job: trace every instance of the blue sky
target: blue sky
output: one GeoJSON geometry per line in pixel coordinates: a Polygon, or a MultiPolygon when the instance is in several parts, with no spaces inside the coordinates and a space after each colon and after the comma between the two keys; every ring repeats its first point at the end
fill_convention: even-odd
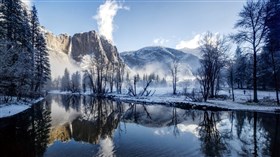
{"type": "Polygon", "coordinates": [[[35,4],[38,10],[39,19],[41,24],[55,34],[66,33],[73,35],[74,33],[85,32],[92,30],[96,30],[111,39],[120,52],[139,49],[146,46],[160,45],[174,48],[195,47],[195,42],[199,35],[207,31],[210,31],[215,33],[226,34],[234,32],[233,25],[238,18],[238,14],[246,1],[234,0],[210,1],[180,0],[176,1],[164,0],[149,1],[133,0],[120,1],[86,0],[33,0],[31,3],[35,4]]]}

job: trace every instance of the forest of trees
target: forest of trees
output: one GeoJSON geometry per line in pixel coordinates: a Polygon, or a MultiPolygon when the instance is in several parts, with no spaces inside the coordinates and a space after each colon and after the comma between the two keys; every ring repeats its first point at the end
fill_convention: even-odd
{"type": "Polygon", "coordinates": [[[277,103],[279,104],[279,94],[280,60],[280,0],[274,0],[267,1],[257,0],[259,1],[248,0],[239,14],[239,20],[236,22],[235,27],[237,29],[237,33],[230,36],[230,39],[238,44],[235,54],[234,59],[230,59],[224,56],[226,54],[228,45],[226,44],[226,40],[217,38],[217,36],[209,32],[204,35],[200,42],[200,48],[203,56],[201,60],[201,68],[199,69],[197,78],[200,84],[203,97],[205,101],[209,98],[214,97],[218,93],[214,91],[219,89],[219,82],[222,71],[222,69],[228,69],[228,82],[229,86],[232,86],[232,89],[237,88],[241,89],[246,88],[253,89],[254,92],[252,101],[258,102],[257,91],[259,89],[267,90],[268,89],[274,89],[276,92],[277,103]]]}
{"type": "Polygon", "coordinates": [[[28,7],[19,0],[2,0],[0,4],[0,95],[5,96],[5,101],[9,101],[13,95],[18,98],[25,97],[33,97],[41,93],[44,87],[49,79],[51,74],[47,48],[46,47],[46,42],[43,33],[42,33],[35,6],[33,6],[30,11],[28,7]]]}

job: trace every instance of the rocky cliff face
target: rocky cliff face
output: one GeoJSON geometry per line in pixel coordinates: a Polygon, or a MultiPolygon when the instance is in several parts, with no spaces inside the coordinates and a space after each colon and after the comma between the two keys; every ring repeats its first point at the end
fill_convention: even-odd
{"type": "Polygon", "coordinates": [[[79,65],[82,61],[82,58],[86,55],[93,54],[97,56],[102,55],[105,60],[113,63],[117,63],[122,62],[116,47],[107,40],[99,35],[96,31],[89,31],[89,32],[81,33],[74,34],[72,37],[66,34],[62,34],[57,36],[49,32],[45,32],[45,35],[48,49],[50,50],[50,59],[51,65],[52,75],[55,79],[55,77],[63,75],[64,69],[66,68],[69,70],[73,69],[76,71],[80,69],[79,65]]]}
{"type": "Polygon", "coordinates": [[[51,50],[52,50],[65,53],[66,54],[68,54],[70,46],[71,41],[71,37],[66,34],[63,34],[56,36],[51,33],[47,32],[45,34],[47,45],[47,47],[51,50]]]}
{"type": "Polygon", "coordinates": [[[112,45],[112,44],[102,37],[101,37],[94,31],[89,31],[91,32],[81,33],[76,34],[72,37],[71,56],[72,56],[74,60],[78,61],[82,61],[81,60],[84,55],[91,54],[93,53],[94,54],[97,56],[101,55],[105,56],[105,59],[110,61],[113,62],[117,62],[119,58],[118,53],[116,47],[112,45]]]}

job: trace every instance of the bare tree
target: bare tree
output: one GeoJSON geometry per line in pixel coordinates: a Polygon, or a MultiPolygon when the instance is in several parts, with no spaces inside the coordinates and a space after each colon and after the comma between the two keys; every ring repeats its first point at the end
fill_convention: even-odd
{"type": "Polygon", "coordinates": [[[258,102],[257,93],[257,54],[261,49],[263,45],[264,38],[267,31],[267,27],[266,27],[265,23],[267,19],[266,12],[265,1],[261,0],[256,1],[254,0],[249,0],[243,8],[239,15],[240,18],[235,25],[235,28],[240,28],[237,34],[232,37],[237,43],[247,43],[251,44],[249,49],[253,52],[253,78],[254,102],[258,102]]]}
{"type": "Polygon", "coordinates": [[[137,96],[137,83],[139,80],[139,79],[136,74],[133,78],[133,85],[130,84],[130,87],[128,89],[128,94],[131,96],[137,96]]]}
{"type": "Polygon", "coordinates": [[[231,88],[232,100],[235,101],[234,88],[234,62],[233,61],[229,61],[229,64],[228,67],[229,65],[228,70],[228,83],[231,88]]]}
{"type": "Polygon", "coordinates": [[[85,65],[87,75],[86,75],[87,77],[90,81],[90,85],[92,89],[92,92],[100,96],[104,94],[105,94],[106,88],[106,83],[107,79],[106,76],[108,73],[108,67],[110,63],[108,63],[105,61],[105,57],[101,54],[97,55],[92,54],[91,56],[88,56],[82,60],[85,65]]]}
{"type": "Polygon", "coordinates": [[[138,74],[134,76],[133,79],[133,86],[131,83],[128,89],[128,94],[131,96],[152,96],[155,92],[154,90],[152,93],[152,90],[149,90],[149,86],[150,86],[153,80],[151,79],[147,80],[143,88],[143,90],[138,93],[137,92],[137,82],[139,82],[140,78],[138,74]]]}
{"type": "Polygon", "coordinates": [[[115,78],[117,93],[121,94],[122,90],[122,85],[124,81],[125,70],[125,66],[120,60],[117,65],[116,71],[115,78]]]}
{"type": "Polygon", "coordinates": [[[219,35],[215,35],[210,32],[207,32],[200,41],[200,49],[203,55],[201,61],[201,66],[199,70],[198,69],[197,77],[199,84],[200,82],[203,97],[205,102],[206,100],[207,102],[208,97],[214,97],[217,93],[217,87],[219,83],[221,69],[225,66],[226,62],[226,57],[225,52],[227,51],[228,47],[225,37],[220,37],[219,35]]]}
{"type": "Polygon", "coordinates": [[[205,102],[206,102],[209,96],[210,86],[210,80],[209,76],[210,76],[207,72],[207,67],[205,64],[204,67],[199,68],[197,73],[196,77],[200,85],[202,96],[205,102]]]}
{"type": "Polygon", "coordinates": [[[178,80],[178,75],[179,59],[177,58],[175,56],[169,65],[170,73],[171,71],[172,80],[173,94],[176,95],[177,93],[177,87],[176,89],[178,80]]]}

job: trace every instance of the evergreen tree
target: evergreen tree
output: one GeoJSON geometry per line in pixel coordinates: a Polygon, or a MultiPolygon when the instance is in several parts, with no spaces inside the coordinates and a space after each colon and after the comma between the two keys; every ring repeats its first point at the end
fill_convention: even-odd
{"type": "Polygon", "coordinates": [[[46,47],[46,43],[45,39],[43,35],[40,31],[40,24],[37,15],[37,10],[35,6],[33,6],[31,12],[31,16],[30,20],[31,26],[31,36],[32,50],[33,48],[31,60],[33,65],[32,67],[34,80],[32,84],[32,87],[35,92],[40,92],[42,88],[47,82],[50,78],[51,73],[50,70],[49,55],[46,47]]]}
{"type": "Polygon", "coordinates": [[[70,89],[70,74],[67,68],[66,68],[64,72],[64,74],[62,78],[61,79],[61,90],[65,91],[69,91],[70,89]]]}
{"type": "Polygon", "coordinates": [[[275,91],[276,91],[277,104],[280,104],[279,99],[279,89],[280,65],[280,16],[280,1],[278,0],[270,0],[267,4],[267,10],[268,8],[267,15],[267,20],[266,25],[268,29],[268,33],[266,37],[266,44],[265,49],[270,53],[268,53],[271,59],[270,60],[270,64],[272,68],[272,72],[274,80],[275,91]]]}
{"type": "Polygon", "coordinates": [[[29,90],[31,72],[30,61],[29,62],[31,51],[30,43],[29,39],[30,35],[29,19],[27,10],[23,6],[22,2],[18,0],[3,0],[1,4],[1,25],[0,29],[1,33],[2,51],[2,60],[6,60],[4,62],[0,63],[1,69],[6,72],[2,74],[1,79],[1,85],[3,83],[6,89],[2,89],[10,92],[4,94],[12,95],[16,95],[20,96],[23,93],[27,94],[26,91],[29,90]],[[11,84],[8,87],[7,84],[11,84]]]}
{"type": "Polygon", "coordinates": [[[50,78],[51,73],[50,68],[49,57],[48,52],[46,47],[46,43],[45,39],[42,34],[38,34],[37,38],[36,36],[36,41],[35,48],[36,46],[35,60],[35,80],[36,82],[35,87],[35,91],[41,90],[44,85],[46,85],[47,82],[50,78]]]}
{"type": "Polygon", "coordinates": [[[79,72],[77,70],[77,72],[72,74],[71,79],[71,90],[73,93],[76,92],[80,92],[81,90],[81,76],[79,72]]]}

